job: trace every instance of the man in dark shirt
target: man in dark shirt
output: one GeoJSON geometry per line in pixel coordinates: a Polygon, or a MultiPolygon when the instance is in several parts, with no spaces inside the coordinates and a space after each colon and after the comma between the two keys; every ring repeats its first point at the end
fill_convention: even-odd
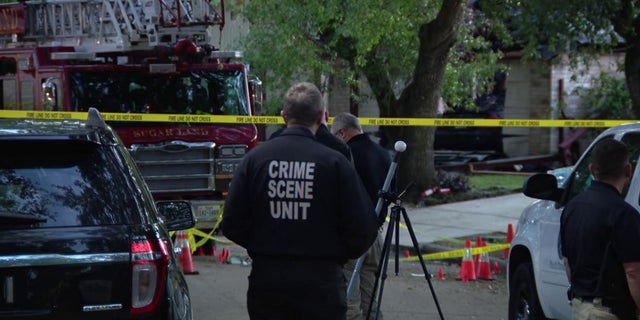
{"type": "Polygon", "coordinates": [[[573,319],[636,319],[637,308],[640,304],[640,251],[637,247],[640,242],[640,217],[638,211],[623,199],[622,193],[629,182],[632,174],[627,148],[622,142],[609,138],[597,143],[594,148],[589,169],[594,179],[589,187],[570,201],[562,212],[560,230],[561,250],[565,264],[568,279],[571,285],[573,319]]]}
{"type": "Polygon", "coordinates": [[[314,136],[324,117],[320,92],[314,84],[301,83],[290,87],[285,96],[283,114],[287,127],[278,137],[263,143],[245,155],[232,180],[225,204],[221,229],[226,237],[247,249],[252,262],[247,301],[250,319],[344,319],[346,311],[346,284],[342,269],[344,263],[349,259],[357,258],[370,247],[379,231],[374,209],[351,163],[341,154],[317,142],[314,136]]]}
{"type": "MultiPolygon", "coordinates": [[[[351,151],[355,168],[367,191],[372,204],[376,205],[379,197],[378,193],[382,189],[389,168],[391,164],[391,154],[379,144],[372,141],[368,135],[364,133],[357,117],[349,113],[341,113],[335,116],[331,128],[332,133],[347,143],[351,151]]],[[[347,320],[365,319],[371,300],[375,304],[375,297],[373,297],[374,285],[383,247],[383,238],[380,232],[377,239],[368,251],[360,270],[359,277],[355,280],[359,280],[359,290],[355,290],[349,298],[347,316],[347,320]]],[[[345,266],[345,276],[350,279],[355,268],[356,260],[350,260],[345,266]]],[[[387,209],[385,205],[380,214],[379,224],[383,224],[387,209]]],[[[381,312],[376,318],[375,311],[370,318],[382,319],[381,312]]]]}

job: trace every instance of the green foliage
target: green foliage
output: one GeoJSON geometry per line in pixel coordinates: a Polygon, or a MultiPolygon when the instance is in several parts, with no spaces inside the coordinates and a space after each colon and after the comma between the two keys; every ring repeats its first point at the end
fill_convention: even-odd
{"type": "MultiPolygon", "coordinates": [[[[541,0],[531,1],[509,0],[487,0],[480,3],[492,18],[504,21],[511,35],[514,48],[523,49],[525,58],[543,58],[549,60],[561,54],[562,57],[569,57],[568,63],[573,69],[586,67],[600,55],[604,53],[609,53],[616,49],[632,50],[640,45],[640,35],[637,30],[640,23],[640,2],[632,0],[603,1],[599,0],[541,0]]],[[[628,67],[624,70],[630,88],[640,87],[640,80],[637,76],[640,56],[631,50],[631,55],[626,56],[628,67]]],[[[640,96],[635,88],[631,96],[635,118],[640,116],[640,96]]],[[[616,104],[615,109],[623,108],[623,104],[616,104]]],[[[613,114],[622,114],[616,110],[613,114]]],[[[607,109],[603,114],[611,112],[607,109]]]]}
{"type": "Polygon", "coordinates": [[[416,59],[417,25],[412,25],[418,12],[425,12],[402,2],[366,1],[362,0],[345,2],[336,0],[317,2],[302,2],[290,0],[276,1],[251,1],[246,5],[244,13],[252,25],[251,31],[243,41],[243,47],[246,48],[247,57],[260,77],[264,79],[268,90],[284,90],[294,81],[306,80],[319,84],[319,74],[339,77],[348,84],[353,84],[356,80],[357,69],[363,65],[370,55],[375,54],[385,63],[389,63],[389,73],[396,73],[410,69],[416,59]],[[387,44],[390,50],[375,50],[382,44],[387,44]]]}
{"type": "Polygon", "coordinates": [[[475,97],[488,91],[493,84],[494,73],[499,70],[508,73],[505,66],[498,62],[503,55],[501,51],[494,49],[494,43],[488,38],[493,37],[503,38],[504,32],[504,25],[499,21],[493,21],[480,11],[474,11],[466,8],[463,26],[459,31],[457,44],[451,52],[449,61],[447,65],[444,81],[441,90],[441,94],[449,106],[461,106],[471,110],[477,107],[474,103],[475,97]]]}
{"type": "MultiPolygon", "coordinates": [[[[310,81],[319,85],[321,73],[349,85],[359,85],[362,68],[368,64],[373,63],[384,68],[384,73],[397,90],[393,93],[397,99],[408,83],[413,80],[419,47],[418,34],[421,26],[434,18],[441,6],[441,0],[418,1],[360,0],[343,1],[333,0],[317,2],[255,0],[246,2],[242,13],[251,24],[250,31],[242,41],[247,59],[252,65],[253,70],[265,83],[268,98],[266,104],[267,113],[276,114],[281,107],[281,93],[295,81],[310,81]]],[[[493,26],[486,17],[475,17],[469,9],[459,39],[451,56],[441,93],[449,105],[471,105],[475,96],[491,81],[494,71],[502,68],[495,62],[500,56],[480,34],[493,26]]],[[[356,96],[354,100],[364,102],[370,97],[356,96]]]]}
{"type": "Polygon", "coordinates": [[[587,54],[606,51],[618,45],[619,41],[615,31],[624,33],[622,29],[614,30],[614,21],[623,14],[621,4],[628,1],[571,0],[560,1],[554,0],[521,1],[517,0],[489,0],[482,3],[485,10],[491,17],[505,22],[509,29],[513,42],[519,47],[524,47],[525,57],[532,58],[543,58],[545,54],[568,52],[583,52],[587,54]]]}
{"type": "Polygon", "coordinates": [[[598,119],[632,119],[633,117],[631,98],[624,79],[615,77],[606,73],[601,73],[600,77],[593,80],[593,86],[579,91],[589,106],[595,109],[598,114],[598,119]]]}

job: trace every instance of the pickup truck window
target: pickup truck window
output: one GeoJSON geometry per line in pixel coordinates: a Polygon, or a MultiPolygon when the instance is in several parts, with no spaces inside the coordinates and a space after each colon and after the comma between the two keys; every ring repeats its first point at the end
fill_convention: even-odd
{"type": "MultiPolygon", "coordinates": [[[[585,155],[582,160],[577,166],[573,174],[573,181],[568,186],[569,197],[566,199],[565,203],[587,188],[591,184],[592,178],[588,168],[591,161],[591,155],[592,149],[585,151],[585,155]]],[[[621,141],[625,143],[629,149],[630,156],[630,160],[633,170],[635,170],[640,154],[640,133],[636,132],[631,132],[626,134],[622,137],[621,141]]],[[[610,138],[613,136],[604,136],[600,139],[610,138]]],[[[623,196],[626,196],[627,188],[623,192],[623,196]]]]}
{"type": "MultiPolygon", "coordinates": [[[[632,132],[624,135],[622,141],[626,144],[629,149],[630,157],[630,162],[632,166],[632,171],[635,172],[640,154],[640,133],[636,132],[632,132]]],[[[623,196],[625,196],[628,190],[628,186],[623,192],[623,196]]]]}

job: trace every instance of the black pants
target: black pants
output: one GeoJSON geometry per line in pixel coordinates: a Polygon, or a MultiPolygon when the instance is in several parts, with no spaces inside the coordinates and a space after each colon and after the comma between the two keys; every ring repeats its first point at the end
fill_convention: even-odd
{"type": "Polygon", "coordinates": [[[247,296],[247,304],[250,320],[295,320],[299,319],[310,320],[340,320],[345,319],[347,306],[346,301],[346,280],[343,274],[342,265],[336,262],[308,260],[291,260],[261,259],[253,259],[251,272],[249,276],[249,286],[247,296]]]}

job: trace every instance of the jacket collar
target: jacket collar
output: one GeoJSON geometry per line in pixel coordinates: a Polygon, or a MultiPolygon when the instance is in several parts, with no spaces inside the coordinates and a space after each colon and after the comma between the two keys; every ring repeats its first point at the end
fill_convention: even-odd
{"type": "Polygon", "coordinates": [[[311,138],[315,139],[315,137],[313,134],[310,129],[302,127],[287,127],[281,134],[281,136],[302,136],[311,138]]]}

